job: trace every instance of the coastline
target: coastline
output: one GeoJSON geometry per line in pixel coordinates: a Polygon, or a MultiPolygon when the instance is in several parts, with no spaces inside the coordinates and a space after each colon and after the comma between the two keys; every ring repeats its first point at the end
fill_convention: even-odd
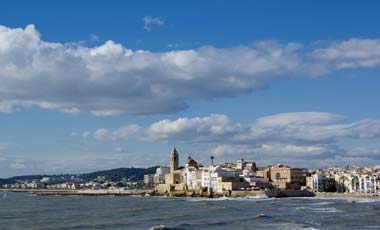
{"type": "Polygon", "coordinates": [[[68,195],[66,196],[73,195],[94,196],[107,196],[111,195],[118,196],[139,196],[144,195],[150,192],[150,190],[107,190],[103,189],[97,190],[82,189],[78,190],[71,190],[53,189],[55,190],[47,189],[1,189],[0,192],[20,192],[18,193],[24,192],[31,193],[40,196],[57,196],[55,195],[63,196],[68,195]]]}
{"type": "Polygon", "coordinates": [[[196,192],[176,191],[162,194],[152,190],[103,190],[105,189],[97,190],[65,190],[31,189],[0,189],[0,192],[10,192],[31,193],[38,196],[73,196],[77,195],[84,196],[139,196],[170,197],[189,197],[212,198],[230,197],[234,198],[253,197],[279,198],[296,197],[305,197],[328,198],[367,198],[380,199],[380,194],[364,194],[342,193],[313,193],[307,190],[280,190],[258,191],[233,191],[230,193],[214,193],[202,192],[204,193],[196,192]]]}
{"type": "Polygon", "coordinates": [[[314,197],[323,198],[367,198],[380,199],[380,194],[366,194],[348,193],[337,193],[331,192],[333,193],[315,193],[316,196],[314,197]]]}
{"type": "Polygon", "coordinates": [[[169,197],[200,197],[209,198],[232,197],[272,197],[276,198],[289,197],[312,197],[316,195],[310,191],[304,190],[280,190],[258,191],[234,191],[222,193],[218,193],[187,191],[174,191],[167,193],[160,193],[156,191],[152,190],[103,190],[105,189],[97,190],[61,190],[39,189],[0,189],[0,192],[26,192],[31,193],[38,196],[68,196],[72,195],[93,196],[146,196],[169,197]]]}

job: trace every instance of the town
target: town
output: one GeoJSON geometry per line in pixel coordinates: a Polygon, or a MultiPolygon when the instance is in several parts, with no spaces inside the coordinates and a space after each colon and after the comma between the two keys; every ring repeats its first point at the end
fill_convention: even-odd
{"type": "MultiPolygon", "coordinates": [[[[81,190],[92,191],[91,194],[104,194],[99,191],[118,192],[135,190],[136,191],[150,191],[156,195],[188,194],[192,195],[203,194],[223,196],[230,196],[236,194],[259,194],[264,191],[286,191],[290,192],[301,191],[306,191],[316,194],[346,194],[376,196],[380,193],[380,166],[366,167],[347,166],[343,167],[332,167],[325,169],[314,169],[296,168],[280,164],[258,167],[255,162],[239,159],[235,162],[228,162],[221,164],[214,164],[214,157],[210,157],[211,163],[208,167],[200,164],[189,155],[183,167],[179,165],[179,153],[174,146],[169,156],[170,166],[162,166],[152,167],[138,173],[147,172],[152,172],[144,175],[143,179],[122,177],[111,178],[104,176],[100,176],[90,179],[72,175],[43,177],[39,179],[18,180],[14,183],[6,183],[1,185],[3,189],[18,191],[38,190],[71,191],[81,190]]],[[[295,193],[295,196],[304,196],[305,193],[295,193]]],[[[114,170],[114,174],[119,172],[114,170]]],[[[130,169],[135,171],[138,169],[130,169]]]]}
{"type": "Polygon", "coordinates": [[[247,161],[240,159],[233,163],[229,162],[222,164],[213,164],[213,157],[211,157],[211,166],[204,166],[198,163],[189,156],[187,161],[183,167],[179,167],[179,154],[175,147],[174,147],[170,154],[170,167],[158,167],[155,174],[149,174],[144,176],[144,183],[150,187],[154,187],[155,191],[164,194],[173,191],[204,191],[222,194],[230,194],[235,191],[291,190],[307,190],[316,193],[334,192],[339,193],[366,194],[378,194],[380,186],[380,167],[334,167],[326,169],[310,170],[299,168],[295,168],[279,164],[262,167],[258,167],[254,161],[247,161]]]}

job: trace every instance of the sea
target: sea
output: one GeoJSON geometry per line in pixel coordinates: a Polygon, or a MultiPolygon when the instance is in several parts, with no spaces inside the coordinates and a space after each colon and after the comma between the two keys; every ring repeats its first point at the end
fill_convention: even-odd
{"type": "Polygon", "coordinates": [[[213,199],[199,198],[140,197],[112,196],[38,196],[28,193],[8,193],[0,198],[0,230],[25,229],[29,230],[86,229],[128,229],[157,230],[217,229],[223,230],[274,229],[380,229],[380,199],[346,198],[274,198],[258,197],[236,198],[217,198],[213,199]]]}

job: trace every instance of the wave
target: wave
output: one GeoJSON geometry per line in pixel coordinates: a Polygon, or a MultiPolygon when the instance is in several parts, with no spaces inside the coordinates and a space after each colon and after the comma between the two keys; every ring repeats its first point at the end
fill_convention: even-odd
{"type": "Polygon", "coordinates": [[[318,207],[311,207],[299,206],[301,207],[297,207],[296,210],[302,210],[314,212],[321,213],[335,213],[342,212],[341,210],[337,209],[334,207],[322,207],[324,208],[318,207]]]}
{"type": "Polygon", "coordinates": [[[149,229],[151,230],[175,230],[175,228],[171,228],[164,225],[156,225],[158,226],[154,226],[149,229]]]}
{"type": "Polygon", "coordinates": [[[262,229],[272,229],[291,230],[319,230],[315,225],[315,224],[307,222],[294,221],[290,220],[291,221],[283,222],[273,222],[261,225],[262,229]]]}
{"type": "Polygon", "coordinates": [[[371,198],[353,197],[316,197],[315,199],[327,200],[331,200],[346,201],[350,203],[371,203],[380,202],[380,199],[378,198],[371,198]]]}
{"type": "Polygon", "coordinates": [[[317,206],[321,206],[330,205],[334,205],[335,203],[334,202],[324,201],[325,202],[312,203],[308,205],[317,206]]]}
{"type": "Polygon", "coordinates": [[[380,200],[379,198],[375,198],[357,197],[335,197],[331,196],[333,197],[298,197],[280,198],[283,199],[289,199],[302,200],[300,199],[307,200],[324,200],[341,201],[346,201],[350,203],[371,203],[380,202],[380,200]]]}
{"type": "Polygon", "coordinates": [[[210,198],[186,198],[187,201],[195,202],[208,201],[262,201],[273,200],[277,198],[270,198],[266,196],[247,196],[245,197],[228,197],[210,198]]]}

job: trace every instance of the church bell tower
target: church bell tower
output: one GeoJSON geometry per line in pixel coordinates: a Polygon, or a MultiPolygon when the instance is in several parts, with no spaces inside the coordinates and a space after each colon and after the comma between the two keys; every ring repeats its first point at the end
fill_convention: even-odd
{"type": "Polygon", "coordinates": [[[179,161],[178,157],[179,158],[178,152],[174,146],[173,149],[170,154],[170,172],[172,173],[176,170],[178,170],[179,161]]]}

